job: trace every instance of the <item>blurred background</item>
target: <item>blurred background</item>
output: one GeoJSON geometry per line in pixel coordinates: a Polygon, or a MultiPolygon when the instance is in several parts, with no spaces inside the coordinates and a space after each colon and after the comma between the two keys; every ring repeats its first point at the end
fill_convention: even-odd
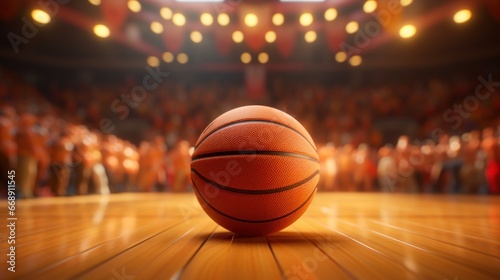
{"type": "MultiPolygon", "coordinates": [[[[15,168],[19,198],[125,192],[190,192],[190,154],[201,131],[215,118],[230,109],[251,104],[262,104],[283,110],[301,122],[316,142],[321,162],[320,191],[364,191],[475,194],[500,194],[500,35],[500,1],[406,0],[243,1],[133,0],[46,0],[34,1],[4,0],[0,13],[0,29],[4,39],[0,41],[0,162],[2,175],[15,168]]],[[[2,198],[7,193],[6,181],[2,180],[2,198]]]]}

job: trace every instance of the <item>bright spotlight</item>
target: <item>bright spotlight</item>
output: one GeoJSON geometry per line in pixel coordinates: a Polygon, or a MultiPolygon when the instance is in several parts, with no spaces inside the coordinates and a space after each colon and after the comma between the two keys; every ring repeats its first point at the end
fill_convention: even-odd
{"type": "Polygon", "coordinates": [[[408,25],[403,26],[400,30],[399,33],[402,38],[409,38],[414,36],[416,32],[416,27],[413,25],[408,24],[408,25]]]}
{"type": "Polygon", "coordinates": [[[471,17],[472,15],[471,11],[467,9],[463,9],[455,13],[453,18],[455,22],[460,24],[461,23],[467,22],[471,17]]]}
{"type": "Polygon", "coordinates": [[[95,25],[93,29],[94,33],[99,37],[103,38],[107,38],[110,34],[110,31],[108,27],[102,24],[97,24],[99,25],[95,25]]]}
{"type": "Polygon", "coordinates": [[[235,43],[240,43],[244,40],[244,36],[242,32],[240,31],[234,31],[232,34],[232,38],[235,43]]]}
{"type": "Polygon", "coordinates": [[[41,24],[46,24],[50,22],[51,20],[51,19],[50,15],[46,12],[42,10],[38,9],[34,9],[31,14],[32,18],[37,22],[41,24]]]}
{"type": "Polygon", "coordinates": [[[277,37],[276,33],[273,31],[268,31],[267,33],[266,31],[265,38],[266,42],[271,43],[275,42],[277,37]]]}
{"type": "Polygon", "coordinates": [[[330,8],[325,11],[324,16],[325,20],[330,21],[334,21],[337,16],[337,10],[333,8],[330,8]]]}
{"type": "Polygon", "coordinates": [[[253,27],[257,25],[258,23],[258,18],[255,14],[251,13],[250,13],[246,15],[244,19],[246,25],[250,27],[253,27]]]}
{"type": "Polygon", "coordinates": [[[186,22],[186,19],[184,15],[180,13],[174,13],[172,17],[172,21],[175,25],[180,26],[184,26],[186,22]]]}
{"type": "Polygon", "coordinates": [[[313,21],[313,17],[311,13],[304,13],[300,16],[299,20],[301,25],[303,26],[307,26],[311,25],[313,21]]]}
{"type": "Polygon", "coordinates": [[[284,18],[283,14],[279,13],[277,13],[273,15],[272,20],[273,24],[277,26],[279,26],[283,24],[284,22],[284,18]]]}

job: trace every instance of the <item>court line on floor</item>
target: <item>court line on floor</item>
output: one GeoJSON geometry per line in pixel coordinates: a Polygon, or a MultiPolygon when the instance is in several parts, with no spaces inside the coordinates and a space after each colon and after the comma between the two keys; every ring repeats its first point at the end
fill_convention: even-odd
{"type": "MultiPolygon", "coordinates": [[[[467,263],[460,262],[450,257],[439,252],[440,251],[431,250],[417,246],[396,238],[379,232],[375,230],[371,229],[368,228],[369,231],[375,234],[402,244],[416,249],[435,256],[467,268],[485,276],[491,277],[491,276],[488,271],[479,270],[475,267],[467,266],[467,263]]],[[[362,227],[354,223],[345,221],[341,221],[343,222],[351,225],[355,227],[362,228],[362,227]]]]}
{"type": "MultiPolygon", "coordinates": [[[[180,270],[173,274],[170,278],[170,280],[180,280],[182,276],[182,275],[192,261],[202,248],[214,234],[216,230],[219,226],[216,226],[211,233],[202,243],[184,265],[180,270]]],[[[233,237],[234,239],[234,234],[233,237]]]]}
{"type": "Polygon", "coordinates": [[[423,238],[431,239],[432,240],[452,246],[462,248],[462,249],[471,251],[484,255],[495,258],[500,259],[500,256],[488,254],[481,251],[475,250],[471,248],[465,247],[452,243],[451,243],[438,239],[424,235],[411,230],[406,229],[393,225],[371,219],[369,220],[380,225],[385,226],[396,229],[400,231],[408,232],[409,233],[420,236],[423,238]]]}
{"type": "Polygon", "coordinates": [[[393,263],[401,267],[409,272],[418,278],[421,278],[421,275],[420,275],[404,264],[395,260],[376,249],[352,237],[336,229],[330,227],[330,226],[326,225],[315,219],[311,219],[312,221],[333,232],[335,232],[349,239],[375,253],[379,255],[393,263]]]}
{"type": "MultiPolygon", "coordinates": [[[[77,274],[73,275],[73,278],[77,278],[82,276],[87,273],[93,269],[126,252],[133,248],[138,246],[154,237],[159,235],[175,227],[182,225],[185,222],[180,222],[173,225],[150,236],[139,241],[132,245],[127,247],[123,250],[107,258],[101,262],[92,266],[88,267],[84,270],[77,274]]],[[[37,270],[37,274],[41,274],[46,271],[53,268],[58,266],[66,262],[71,259],[78,257],[82,254],[91,252],[91,251],[115,241],[144,229],[144,228],[153,226],[151,224],[135,231],[127,233],[108,241],[92,247],[71,256],[62,259],[38,271],[37,270]]],[[[164,222],[160,221],[155,224],[160,224],[164,222]]]]}
{"type": "Polygon", "coordinates": [[[310,239],[305,236],[294,228],[295,231],[301,236],[308,241],[313,244],[313,246],[320,250],[324,255],[334,263],[352,279],[358,279],[355,275],[350,272],[349,270],[339,263],[334,259],[325,251],[323,249],[310,239]]]}
{"type": "MultiPolygon", "coordinates": [[[[431,227],[424,224],[412,222],[410,221],[405,221],[403,220],[402,222],[413,225],[418,226],[419,226],[430,229],[437,230],[444,232],[450,233],[457,234],[456,232],[447,230],[440,228],[431,227]]],[[[473,239],[475,239],[489,242],[493,243],[498,244],[500,245],[500,242],[495,242],[495,240],[488,239],[482,238],[475,236],[470,235],[461,233],[459,233],[459,235],[473,239]]],[[[472,226],[474,225],[468,224],[466,225],[468,226],[472,226]]]]}
{"type": "Polygon", "coordinates": [[[274,250],[273,250],[271,245],[267,236],[265,236],[266,241],[274,259],[277,265],[281,275],[282,279],[286,279],[286,277],[285,273],[276,256],[274,250]]]}

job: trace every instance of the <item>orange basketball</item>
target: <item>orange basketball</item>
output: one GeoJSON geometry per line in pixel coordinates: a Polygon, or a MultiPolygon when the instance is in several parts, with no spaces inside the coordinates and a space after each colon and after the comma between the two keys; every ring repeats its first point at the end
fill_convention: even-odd
{"type": "Polygon", "coordinates": [[[191,176],[196,196],[205,212],[216,222],[223,227],[235,233],[243,235],[264,235],[278,231],[288,226],[298,219],[307,209],[313,198],[319,178],[319,161],[316,146],[305,128],[291,116],[279,110],[263,106],[244,106],[224,113],[207,126],[198,139],[192,156],[191,169],[191,176]]]}

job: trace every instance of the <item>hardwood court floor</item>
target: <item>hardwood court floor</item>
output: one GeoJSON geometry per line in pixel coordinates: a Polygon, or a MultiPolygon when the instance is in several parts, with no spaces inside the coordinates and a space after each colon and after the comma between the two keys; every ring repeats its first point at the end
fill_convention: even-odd
{"type": "MultiPolygon", "coordinates": [[[[192,194],[163,194],[115,194],[108,196],[86,196],[63,198],[48,198],[18,201],[16,236],[16,273],[7,272],[7,233],[5,225],[1,230],[0,279],[112,279],[116,280],[149,279],[370,279],[500,279],[500,197],[347,193],[318,193],[308,211],[296,223],[282,231],[265,237],[246,238],[233,235],[211,221],[201,209],[192,194]]],[[[6,221],[6,201],[1,201],[1,221],[6,221]]]]}

